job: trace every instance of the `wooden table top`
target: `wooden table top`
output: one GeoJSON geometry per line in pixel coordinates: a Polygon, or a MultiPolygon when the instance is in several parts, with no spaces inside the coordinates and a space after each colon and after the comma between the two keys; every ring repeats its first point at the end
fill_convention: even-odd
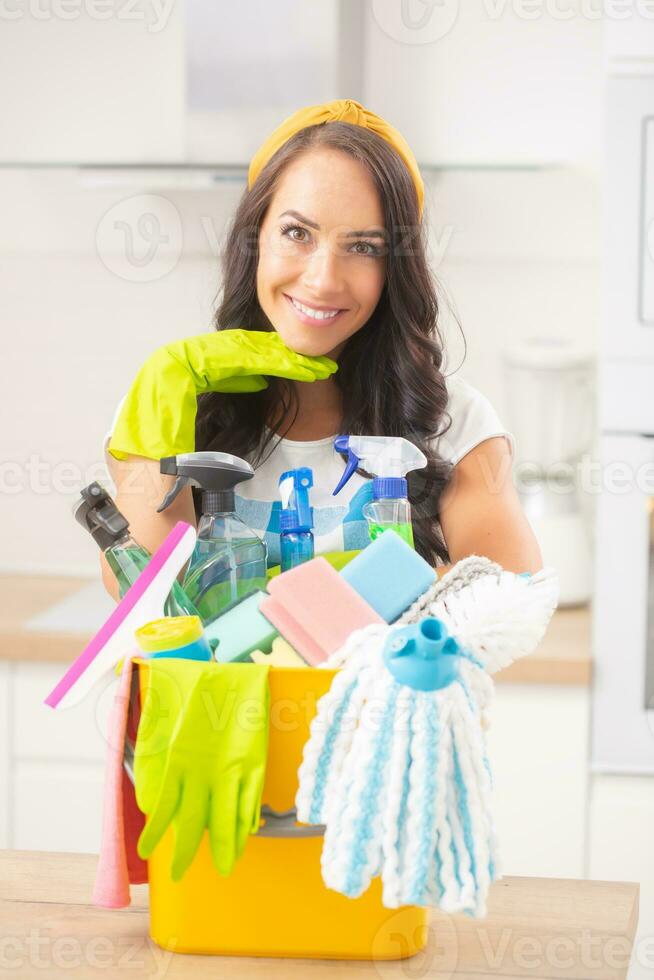
{"type": "Polygon", "coordinates": [[[22,980],[111,978],[119,974],[132,978],[250,980],[323,980],[338,978],[449,980],[486,980],[490,978],[546,977],[558,980],[621,980],[625,977],[637,927],[639,886],[635,883],[508,877],[491,886],[488,916],[483,920],[433,913],[426,950],[408,960],[363,962],[182,955],[160,949],[148,937],[147,886],[132,886],[132,905],[127,909],[107,911],[89,904],[97,859],[94,855],[0,850],[0,975],[15,976],[22,980]]]}
{"type": "MultiPolygon", "coordinates": [[[[2,574],[0,578],[0,590],[3,600],[0,616],[0,660],[72,663],[92,637],[87,633],[60,630],[39,631],[25,628],[30,620],[90,585],[91,579],[48,576],[27,576],[2,574]]],[[[592,670],[591,647],[591,615],[589,606],[556,611],[543,640],[534,653],[517,661],[497,674],[494,678],[501,683],[536,683],[586,686],[590,684],[592,670]]]]}

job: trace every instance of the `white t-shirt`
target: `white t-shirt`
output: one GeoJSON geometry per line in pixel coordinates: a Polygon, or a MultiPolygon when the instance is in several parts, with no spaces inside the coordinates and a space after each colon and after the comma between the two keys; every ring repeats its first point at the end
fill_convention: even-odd
{"type": "MultiPolygon", "coordinates": [[[[344,457],[333,448],[335,434],[318,440],[298,441],[274,436],[266,451],[267,459],[257,468],[252,479],[239,485],[235,492],[237,514],[267,543],[269,568],[280,563],[279,533],[281,505],[278,486],[279,477],[284,471],[306,466],[312,468],[314,485],[310,492],[310,503],[313,509],[315,554],[365,548],[369,543],[367,524],[362,512],[364,505],[372,499],[372,481],[355,472],[336,498],[332,494],[343,473],[345,465],[344,457]]],[[[434,447],[442,458],[455,465],[472,449],[486,439],[497,436],[507,437],[512,453],[515,449],[514,437],[504,426],[489,400],[474,387],[456,375],[445,379],[449,397],[447,410],[453,420],[448,432],[434,440],[434,447]]],[[[105,458],[111,474],[113,459],[107,450],[111,431],[104,441],[105,458]]],[[[112,427],[120,410],[119,404],[112,427]]]]}

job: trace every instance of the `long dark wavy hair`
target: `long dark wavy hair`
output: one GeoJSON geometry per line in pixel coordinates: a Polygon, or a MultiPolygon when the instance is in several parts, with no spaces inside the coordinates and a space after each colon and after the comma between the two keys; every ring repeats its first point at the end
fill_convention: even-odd
{"type": "MultiPolygon", "coordinates": [[[[442,372],[443,346],[438,326],[439,309],[435,285],[426,260],[426,227],[420,220],[417,195],[411,176],[398,153],[383,139],[368,129],[344,122],[331,122],[303,128],[281,147],[262,170],[252,188],[244,192],[229,229],[223,256],[223,282],[214,322],[215,330],[241,328],[266,331],[274,329],[258,302],[256,286],[259,230],[285,167],[301,155],[317,147],[330,147],[346,153],[365,167],[375,182],[380,198],[387,237],[385,282],[378,304],[366,324],[348,340],[338,360],[339,368],[333,377],[341,392],[343,411],[341,433],[404,437],[420,447],[428,459],[427,467],[407,475],[416,550],[432,564],[450,561],[438,521],[440,495],[450,476],[452,467],[435,453],[432,440],[450,427],[445,380],[442,372]]],[[[264,460],[274,434],[270,420],[291,417],[282,437],[298,415],[297,397],[292,382],[269,376],[269,387],[262,392],[243,394],[208,393],[199,397],[196,431],[196,450],[218,450],[248,457],[255,468],[264,460]]]]}

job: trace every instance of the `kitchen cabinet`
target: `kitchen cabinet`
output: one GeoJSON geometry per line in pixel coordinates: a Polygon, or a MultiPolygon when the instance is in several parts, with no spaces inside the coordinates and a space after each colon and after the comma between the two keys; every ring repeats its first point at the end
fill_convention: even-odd
{"type": "Polygon", "coordinates": [[[15,763],[11,789],[11,803],[9,817],[12,829],[11,846],[17,849],[28,849],[99,853],[102,815],[104,769],[103,765],[64,761],[46,763],[30,760],[15,763]]]}
{"type": "Polygon", "coordinates": [[[605,20],[605,46],[607,61],[607,70],[612,74],[639,74],[654,73],[654,6],[645,0],[645,2],[624,4],[617,16],[608,16],[605,20]]]}
{"type": "Polygon", "coordinates": [[[298,108],[343,98],[362,100],[362,66],[364,57],[363,14],[366,5],[345,0],[278,0],[273,5],[267,0],[252,0],[247,4],[211,4],[203,0],[185,0],[187,95],[186,100],[187,158],[194,162],[246,163],[266,136],[298,108]]]}
{"type": "Polygon", "coordinates": [[[46,5],[34,16],[35,5],[16,5],[2,17],[3,34],[0,52],[0,85],[5,92],[20,92],[21,98],[6,100],[0,137],[0,162],[47,163],[246,163],[268,133],[298,107],[346,97],[361,99],[363,5],[342,0],[315,0],[309,5],[300,0],[252,0],[246,5],[189,0],[176,3],[148,4],[140,0],[100,10],[100,4],[46,5]]]}
{"type": "Polygon", "coordinates": [[[502,870],[504,874],[573,877],[583,877],[587,782],[588,728],[590,694],[587,686],[543,684],[506,684],[498,683],[488,736],[490,761],[493,773],[496,822],[502,870]]]}
{"type": "Polygon", "coordinates": [[[523,17],[521,4],[399,3],[395,0],[376,0],[367,5],[364,89],[364,102],[398,126],[421,162],[471,166],[507,165],[538,166],[548,162],[580,164],[596,171],[602,131],[602,104],[598,94],[603,68],[602,17],[587,17],[573,4],[562,4],[563,16],[553,16],[549,3],[526,3],[523,17]]]}
{"type": "Polygon", "coordinates": [[[43,163],[104,161],[109,162],[168,161],[182,159],[184,147],[184,85],[183,3],[147,4],[138,2],[114,5],[98,4],[11,4],[3,13],[0,64],[0,87],[5,94],[0,142],[0,162],[13,161],[43,163]]]}
{"type": "Polygon", "coordinates": [[[1,715],[6,725],[6,737],[1,740],[5,758],[0,760],[0,833],[4,829],[4,846],[82,852],[99,852],[102,812],[106,723],[117,679],[113,675],[102,682],[78,705],[57,712],[43,704],[43,699],[61,677],[63,664],[0,663],[4,676],[2,692],[11,704],[11,710],[1,715]]]}

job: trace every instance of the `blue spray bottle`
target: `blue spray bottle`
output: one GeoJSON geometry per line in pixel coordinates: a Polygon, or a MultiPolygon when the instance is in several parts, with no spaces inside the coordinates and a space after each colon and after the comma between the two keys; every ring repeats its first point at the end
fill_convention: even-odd
{"type": "Polygon", "coordinates": [[[311,468],[304,467],[293,470],[286,471],[279,477],[279,488],[282,504],[280,528],[281,572],[286,571],[309,560],[314,557],[313,510],[309,504],[309,490],[313,485],[313,476],[311,468]]]}

